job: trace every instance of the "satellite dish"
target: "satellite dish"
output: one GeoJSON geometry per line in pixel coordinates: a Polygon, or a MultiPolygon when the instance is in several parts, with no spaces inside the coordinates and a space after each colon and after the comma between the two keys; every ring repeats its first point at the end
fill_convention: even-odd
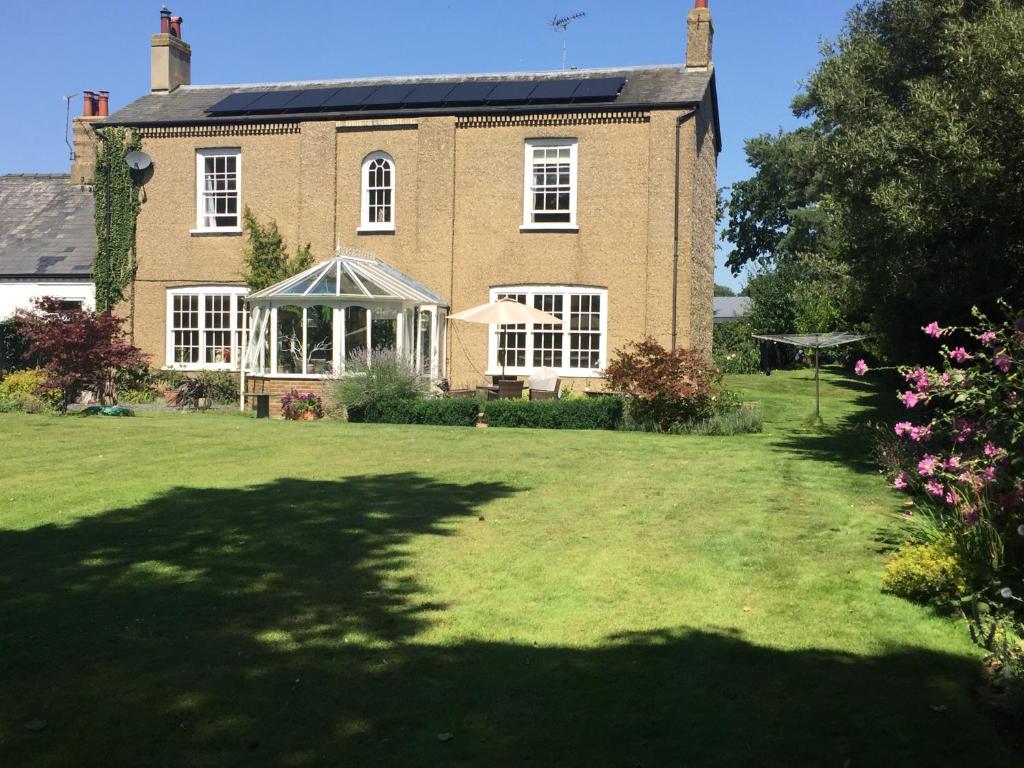
{"type": "Polygon", "coordinates": [[[146,153],[139,151],[133,151],[126,154],[125,161],[129,168],[138,171],[144,170],[152,164],[152,160],[146,153]]]}

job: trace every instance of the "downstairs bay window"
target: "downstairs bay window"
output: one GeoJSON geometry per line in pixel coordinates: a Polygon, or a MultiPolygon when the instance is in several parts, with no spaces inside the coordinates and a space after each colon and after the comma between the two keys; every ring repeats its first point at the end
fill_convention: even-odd
{"type": "Polygon", "coordinates": [[[586,287],[532,285],[495,288],[490,291],[490,301],[510,298],[562,319],[562,324],[515,324],[491,326],[489,336],[489,374],[529,375],[539,369],[552,369],[565,376],[592,376],[607,365],[607,289],[586,287]]]}
{"type": "Polygon", "coordinates": [[[167,336],[166,367],[188,370],[215,369],[236,370],[242,342],[244,299],[248,289],[241,287],[224,287],[213,286],[172,289],[167,292],[167,336]]]}

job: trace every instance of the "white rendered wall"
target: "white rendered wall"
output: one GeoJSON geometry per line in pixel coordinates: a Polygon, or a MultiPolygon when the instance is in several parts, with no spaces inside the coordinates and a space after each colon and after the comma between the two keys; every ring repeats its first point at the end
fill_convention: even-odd
{"type": "Polygon", "coordinates": [[[95,305],[95,288],[91,282],[58,281],[43,282],[0,280],[0,320],[7,319],[18,309],[32,309],[32,299],[44,296],[51,296],[71,300],[82,300],[86,308],[92,309],[95,305]]]}

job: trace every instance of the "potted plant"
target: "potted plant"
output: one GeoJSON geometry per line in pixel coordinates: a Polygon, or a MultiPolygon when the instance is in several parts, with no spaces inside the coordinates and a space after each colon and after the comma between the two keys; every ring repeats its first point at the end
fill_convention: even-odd
{"type": "Polygon", "coordinates": [[[292,420],[314,420],[323,417],[324,412],[322,399],[316,394],[312,392],[301,393],[293,389],[289,394],[285,395],[281,398],[282,413],[285,419],[292,420]]]}
{"type": "Polygon", "coordinates": [[[209,383],[203,376],[185,377],[177,388],[174,403],[177,408],[192,410],[208,410],[212,404],[209,383]]]}

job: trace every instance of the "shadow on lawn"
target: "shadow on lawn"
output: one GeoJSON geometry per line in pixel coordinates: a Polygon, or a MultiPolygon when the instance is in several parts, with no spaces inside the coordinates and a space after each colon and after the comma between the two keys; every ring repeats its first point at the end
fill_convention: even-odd
{"type": "MultiPolygon", "coordinates": [[[[847,399],[845,407],[853,406],[852,412],[838,418],[829,414],[827,409],[836,407],[834,399],[823,399],[822,408],[825,425],[817,427],[807,426],[790,429],[775,443],[779,448],[806,458],[847,466],[860,473],[878,474],[878,467],[874,456],[879,424],[886,428],[895,421],[899,413],[889,377],[878,376],[872,381],[847,378],[833,378],[822,382],[822,386],[855,392],[853,399],[847,399]]],[[[813,388],[813,371],[810,378],[813,388]]]]}
{"type": "Polygon", "coordinates": [[[976,671],[972,660],[908,649],[868,659],[824,651],[781,651],[757,647],[728,632],[668,631],[611,638],[600,648],[539,647],[514,639],[434,645],[417,643],[415,636],[432,622],[458,614],[459,606],[437,606],[413,578],[392,575],[406,563],[405,548],[414,537],[452,534],[485,504],[516,492],[502,483],[442,484],[411,473],[323,482],[288,480],[242,490],[180,488],[133,509],[117,510],[70,525],[0,533],[2,644],[0,656],[0,763],[7,765],[201,766],[426,765],[580,765],[775,764],[820,765],[945,764],[962,759],[989,766],[1009,761],[993,731],[959,692],[976,671]],[[41,733],[23,730],[34,717],[49,722],[41,733]]]}

